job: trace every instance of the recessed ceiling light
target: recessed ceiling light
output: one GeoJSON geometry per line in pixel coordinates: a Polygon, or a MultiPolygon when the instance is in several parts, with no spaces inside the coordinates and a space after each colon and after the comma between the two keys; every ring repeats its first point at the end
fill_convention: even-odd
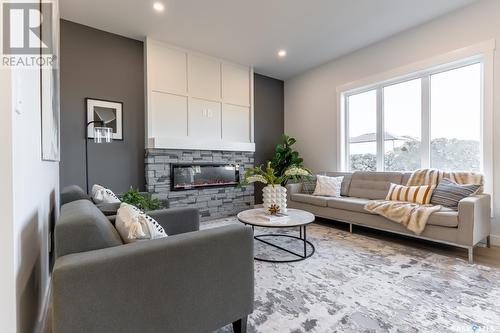
{"type": "Polygon", "coordinates": [[[286,50],[279,50],[278,52],[278,56],[282,58],[286,56],[287,54],[286,50]]]}
{"type": "Polygon", "coordinates": [[[154,10],[156,10],[158,12],[163,12],[165,9],[165,7],[163,3],[159,2],[155,2],[153,5],[154,10]]]}

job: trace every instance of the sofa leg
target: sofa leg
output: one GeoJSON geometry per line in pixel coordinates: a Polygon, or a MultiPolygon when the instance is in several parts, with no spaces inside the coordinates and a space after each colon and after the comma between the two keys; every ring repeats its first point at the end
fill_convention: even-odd
{"type": "Polygon", "coordinates": [[[486,244],[487,248],[490,248],[491,246],[491,238],[489,234],[486,238],[486,244]]]}
{"type": "Polygon", "coordinates": [[[352,233],[353,231],[353,225],[351,224],[349,224],[349,232],[352,233]]]}
{"type": "Polygon", "coordinates": [[[245,317],[240,319],[234,322],[233,323],[233,329],[234,333],[246,333],[247,331],[247,316],[245,317]]]}
{"type": "Polygon", "coordinates": [[[469,264],[473,264],[474,262],[473,251],[473,247],[468,247],[468,262],[469,264]]]}

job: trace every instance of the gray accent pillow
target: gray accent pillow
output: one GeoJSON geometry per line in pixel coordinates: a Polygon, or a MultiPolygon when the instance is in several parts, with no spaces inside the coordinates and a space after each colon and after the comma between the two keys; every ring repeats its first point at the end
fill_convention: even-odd
{"type": "Polygon", "coordinates": [[[315,190],[317,181],[316,176],[314,176],[302,181],[302,188],[301,192],[305,194],[313,194],[315,190]]]}
{"type": "Polygon", "coordinates": [[[482,185],[472,184],[458,184],[450,180],[451,179],[443,178],[438,184],[433,193],[431,200],[431,204],[435,205],[439,205],[450,208],[454,210],[458,210],[458,205],[459,201],[467,197],[476,193],[482,185]]]}

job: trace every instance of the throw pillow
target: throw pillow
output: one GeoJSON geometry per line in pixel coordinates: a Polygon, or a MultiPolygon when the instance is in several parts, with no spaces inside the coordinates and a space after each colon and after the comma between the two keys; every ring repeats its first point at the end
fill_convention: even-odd
{"type": "Polygon", "coordinates": [[[438,184],[432,196],[431,201],[432,204],[439,205],[450,208],[454,210],[458,210],[458,205],[459,201],[467,197],[476,193],[482,185],[474,184],[458,184],[450,180],[451,179],[443,178],[438,184]]]}
{"type": "Polygon", "coordinates": [[[389,191],[386,197],[386,200],[395,201],[401,201],[414,203],[421,204],[429,204],[431,199],[432,193],[435,187],[436,186],[431,185],[413,186],[407,186],[391,183],[389,191]]]}
{"type": "Polygon", "coordinates": [[[119,203],[121,202],[115,194],[109,189],[97,184],[95,184],[92,188],[92,198],[95,204],[108,203],[119,203]]]}
{"type": "Polygon", "coordinates": [[[312,177],[309,179],[307,179],[302,182],[302,188],[301,192],[305,194],[313,194],[315,190],[316,186],[316,181],[317,183],[316,177],[312,177]]]}
{"type": "Polygon", "coordinates": [[[312,195],[319,196],[324,196],[341,197],[341,187],[344,176],[338,177],[331,177],[320,175],[316,176],[317,181],[315,189],[312,195]]]}
{"type": "Polygon", "coordinates": [[[162,226],[154,219],[144,213],[134,206],[124,203],[122,203],[116,217],[115,226],[121,237],[125,243],[130,243],[142,240],[148,240],[168,237],[162,226]]]}

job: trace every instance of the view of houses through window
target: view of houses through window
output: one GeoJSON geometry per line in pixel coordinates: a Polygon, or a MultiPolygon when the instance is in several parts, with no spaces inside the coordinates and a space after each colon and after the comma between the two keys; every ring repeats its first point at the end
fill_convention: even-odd
{"type": "Polygon", "coordinates": [[[457,170],[481,171],[481,142],[482,64],[478,62],[438,72],[431,72],[410,80],[388,85],[375,85],[372,90],[346,95],[346,145],[347,168],[351,171],[410,171],[423,167],[430,167],[446,170],[457,170]]]}

